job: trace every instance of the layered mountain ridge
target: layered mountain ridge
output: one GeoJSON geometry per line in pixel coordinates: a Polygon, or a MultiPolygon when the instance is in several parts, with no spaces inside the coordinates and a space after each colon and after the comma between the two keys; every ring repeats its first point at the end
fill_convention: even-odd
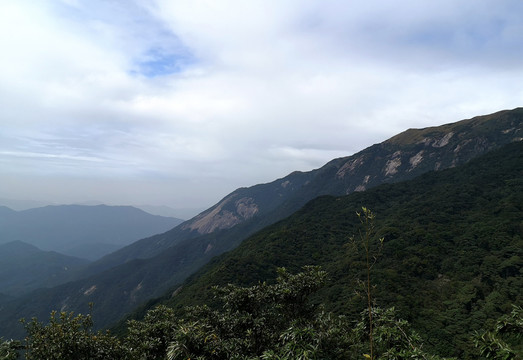
{"type": "Polygon", "coordinates": [[[19,241],[14,241],[6,244],[0,244],[0,290],[4,295],[17,296],[23,294],[41,287],[52,287],[69,281],[74,278],[75,272],[79,270],[89,263],[87,260],[64,255],[53,251],[43,251],[32,245],[19,241]]]}
{"type": "Polygon", "coordinates": [[[164,233],[140,240],[97,261],[89,266],[84,279],[52,289],[42,290],[28,297],[3,305],[3,309],[11,309],[11,315],[3,316],[9,312],[0,311],[0,323],[5,325],[0,330],[0,335],[8,336],[3,331],[10,331],[15,318],[32,316],[45,317],[50,310],[56,309],[79,312],[86,312],[88,302],[95,302],[94,318],[97,325],[101,327],[111,324],[143,302],[160,295],[173,286],[182,282],[191,274],[215,256],[235,247],[253,233],[290,215],[311,200],[322,195],[343,195],[368,189],[379,184],[397,182],[413,178],[428,171],[439,170],[456,166],[507,143],[522,140],[521,121],[523,117],[523,109],[519,108],[436,127],[421,129],[410,129],[382,143],[374,145],[351,156],[335,159],[318,169],[308,172],[295,172],[273,182],[235,190],[214,206],[191,219],[164,233]]]}
{"type": "Polygon", "coordinates": [[[131,206],[116,206],[98,205],[94,206],[80,205],[50,205],[46,206],[19,211],[15,211],[5,207],[0,207],[0,244],[15,241],[21,241],[32,244],[43,250],[55,251],[71,256],[84,257],[90,260],[94,260],[146,236],[166,231],[181,223],[180,219],[152,215],[131,206]]]}
{"type": "Polygon", "coordinates": [[[167,233],[142,240],[110,255],[101,261],[103,269],[136,258],[149,258],[167,248],[187,239],[221,230],[226,230],[255,217],[259,218],[274,211],[281,214],[274,218],[287,216],[310,200],[321,195],[341,195],[363,190],[385,182],[395,182],[413,178],[425,172],[453,167],[501,145],[522,139],[521,121],[523,117],[523,108],[518,108],[435,127],[420,129],[409,129],[379,144],[374,145],[351,156],[335,159],[318,169],[307,172],[296,171],[273,182],[235,190],[215,205],[167,233]]]}
{"type": "Polygon", "coordinates": [[[502,144],[523,139],[523,133],[521,129],[521,121],[523,110],[519,108],[511,111],[504,111],[489,115],[461,121],[456,123],[422,129],[410,129],[391,138],[380,144],[374,145],[354,155],[333,160],[321,168],[307,173],[296,172],[265,186],[269,189],[260,196],[255,187],[250,188],[252,195],[245,189],[236,190],[213,207],[180,226],[184,229],[196,230],[201,234],[206,234],[219,229],[227,229],[256,215],[270,202],[272,206],[266,206],[270,209],[279,201],[283,203],[290,197],[299,198],[303,203],[317,196],[325,194],[334,195],[348,194],[355,191],[361,191],[384,182],[393,182],[412,178],[424,172],[452,167],[467,161],[502,144]]]}
{"type": "Polygon", "coordinates": [[[187,306],[204,305],[221,307],[213,287],[231,284],[246,286],[275,281],[278,267],[284,267],[291,272],[298,272],[306,265],[320,266],[330,274],[325,288],[315,295],[313,303],[322,303],[326,310],[345,315],[356,321],[365,305],[366,297],[359,285],[366,276],[365,251],[357,251],[362,224],[356,214],[364,205],[375,214],[373,222],[375,234],[367,245],[376,261],[371,270],[374,299],[381,308],[395,307],[401,317],[410,321],[433,353],[465,359],[478,357],[470,352],[470,335],[523,303],[523,272],[523,142],[519,141],[504,146],[457,167],[424,174],[411,180],[392,184],[384,184],[365,191],[342,196],[322,196],[311,201],[294,214],[250,236],[236,248],[215,258],[187,279],[184,283],[132,314],[130,318],[141,319],[146,311],[159,304],[168,305],[182,318],[187,306]]]}

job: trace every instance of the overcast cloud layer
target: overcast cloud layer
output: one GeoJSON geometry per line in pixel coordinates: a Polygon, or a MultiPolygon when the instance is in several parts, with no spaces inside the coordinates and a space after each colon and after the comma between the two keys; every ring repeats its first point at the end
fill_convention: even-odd
{"type": "Polygon", "coordinates": [[[306,171],[320,166],[332,158],[349,155],[406,129],[437,125],[523,105],[523,2],[518,0],[362,1],[282,1],[72,0],[0,0],[0,197],[65,203],[94,200],[115,204],[149,204],[206,209],[235,188],[274,180],[294,170],[306,171]]]}

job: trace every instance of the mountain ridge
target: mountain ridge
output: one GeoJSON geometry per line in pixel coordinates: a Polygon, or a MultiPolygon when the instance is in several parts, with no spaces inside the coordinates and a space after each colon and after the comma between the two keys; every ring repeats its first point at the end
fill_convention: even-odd
{"type": "Polygon", "coordinates": [[[50,205],[42,207],[19,211],[15,211],[5,207],[0,208],[0,242],[5,243],[10,241],[19,240],[32,244],[44,250],[53,250],[72,256],[93,258],[99,255],[105,245],[114,247],[109,249],[119,248],[146,236],[167,230],[182,222],[183,220],[151,215],[139,209],[129,206],[116,206],[98,205],[94,206],[80,205],[50,205]]]}
{"type": "Polygon", "coordinates": [[[183,241],[218,230],[228,229],[255,216],[264,215],[278,208],[283,216],[289,215],[314,197],[322,195],[340,195],[363,190],[382,183],[409,179],[427,171],[443,169],[465,162],[476,156],[497,146],[520,139],[523,135],[521,128],[521,120],[523,116],[523,107],[510,110],[505,110],[435,127],[407,130],[379,144],[375,144],[353,155],[331,160],[321,167],[307,172],[295,171],[286,176],[269,183],[240,188],[227,195],[215,205],[166,233],[143,239],[102,259],[100,263],[105,263],[101,268],[106,269],[134,258],[147,258],[155,255],[167,248],[183,241]],[[441,154],[435,162],[428,150],[436,151],[441,154]],[[488,126],[494,119],[497,126],[488,126]],[[466,131],[469,124],[471,131],[466,131]],[[452,136],[447,135],[452,130],[452,136]],[[492,128],[497,130],[494,134],[492,128]],[[381,170],[376,172],[373,168],[381,170]]]}
{"type": "Polygon", "coordinates": [[[75,257],[68,256],[52,251],[43,251],[33,245],[18,240],[3,244],[0,244],[0,288],[3,294],[11,296],[19,296],[32,290],[43,287],[53,287],[74,279],[75,273],[90,263],[87,260],[75,257]]]}
{"type": "Polygon", "coordinates": [[[306,265],[320,265],[330,274],[328,284],[314,300],[325,305],[326,309],[358,318],[360,310],[365,307],[364,299],[356,295],[358,278],[365,276],[363,254],[358,254],[351,245],[350,237],[358,233],[359,221],[356,215],[362,206],[369,207],[375,215],[375,240],[383,238],[382,254],[373,268],[373,280],[379,307],[394,307],[426,337],[428,348],[437,345],[439,351],[447,356],[460,356],[466,351],[470,331],[477,330],[512,309],[511,305],[523,304],[521,269],[523,265],[523,230],[521,223],[523,209],[523,142],[518,141],[483,155],[466,164],[438,172],[430,172],[405,182],[381,185],[367,191],[336,197],[327,195],[316,198],[289,217],[263,229],[242,242],[238,247],[211,260],[179,286],[173,287],[161,298],[151,301],[126,319],[140,319],[146,311],[159,304],[171,306],[181,315],[186,306],[216,304],[212,287],[229,285],[252,286],[260,282],[275,280],[278,266],[296,272],[306,265]]]}
{"type": "Polygon", "coordinates": [[[232,249],[253,233],[290,215],[311,200],[322,195],[342,195],[368,189],[380,184],[411,179],[424,173],[458,165],[495,148],[520,139],[523,108],[519,108],[436,127],[439,131],[422,129],[417,131],[407,130],[401,137],[371,146],[353,155],[332,160],[320,168],[307,172],[295,172],[269,183],[237,189],[208,210],[164,233],[142,239],[91,264],[84,279],[52,289],[43,290],[29,299],[33,304],[39,303],[38,309],[30,307],[28,299],[22,299],[18,309],[24,308],[40,318],[58,304],[66,311],[86,312],[86,303],[93,301],[97,305],[93,313],[94,321],[101,327],[106,326],[141,303],[159,295],[171,287],[184,281],[188,276],[215,256],[232,249]],[[426,141],[420,143],[414,135],[420,133],[426,141]],[[482,126],[476,127],[479,118],[482,126]],[[87,289],[95,289],[86,295],[87,289]]]}

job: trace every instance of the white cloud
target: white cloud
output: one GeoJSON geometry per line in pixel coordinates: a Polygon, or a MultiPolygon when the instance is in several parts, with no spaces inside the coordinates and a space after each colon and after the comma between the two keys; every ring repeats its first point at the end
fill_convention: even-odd
{"type": "Polygon", "coordinates": [[[75,196],[124,203],[162,202],[187,207],[179,202],[192,202],[208,206],[235,188],[281,177],[294,170],[310,170],[337,156],[347,155],[411,127],[431,126],[521,105],[523,33],[518,15],[523,6],[517,1],[497,2],[487,1],[357,1],[145,1],[21,1],[0,3],[0,109],[0,166],[0,189],[0,197],[39,197],[27,189],[33,177],[45,185],[45,191],[57,201],[75,196]]]}

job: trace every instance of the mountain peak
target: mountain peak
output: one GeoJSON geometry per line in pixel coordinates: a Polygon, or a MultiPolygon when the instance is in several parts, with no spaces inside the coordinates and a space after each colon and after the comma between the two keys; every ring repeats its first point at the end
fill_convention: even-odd
{"type": "Polygon", "coordinates": [[[521,129],[521,119],[523,116],[523,108],[519,107],[512,110],[504,110],[491,114],[476,117],[438,126],[415,129],[412,128],[398,134],[385,141],[384,144],[404,145],[409,145],[421,143],[429,145],[435,145],[446,136],[450,138],[453,134],[467,131],[472,135],[479,137],[496,137],[495,131],[500,133],[504,136],[513,136],[514,142],[523,136],[521,129]]]}
{"type": "Polygon", "coordinates": [[[2,254],[5,255],[11,255],[15,253],[20,253],[24,252],[27,253],[40,252],[41,250],[37,247],[33,245],[27,243],[20,240],[15,240],[7,243],[1,244],[0,245],[0,249],[2,250],[2,254]]]}
{"type": "Polygon", "coordinates": [[[289,201],[294,204],[288,208],[293,211],[318,195],[342,195],[357,191],[362,191],[385,182],[395,182],[410,179],[425,172],[445,169],[465,162],[483,153],[507,143],[522,139],[521,122],[523,115],[523,108],[516,108],[443,125],[418,129],[409,129],[379,144],[374,145],[353,155],[332,160],[321,168],[308,172],[293,172],[285,177],[269,183],[238,189],[224,198],[219,203],[183,224],[181,229],[206,234],[219,230],[229,229],[252,218],[272,211],[289,201]]]}
{"type": "Polygon", "coordinates": [[[96,284],[96,291],[90,295],[90,301],[101,302],[108,307],[96,321],[102,326],[114,321],[141,302],[162,294],[169,288],[181,282],[213,257],[234,248],[249,236],[267,226],[283,219],[300,209],[308,202],[322,195],[338,196],[369,189],[380,184],[408,180],[430,171],[440,170],[462,164],[475,157],[514,141],[521,137],[522,108],[435,127],[422,129],[411,129],[388,140],[365,149],[351,156],[334,159],[318,169],[307,172],[295,172],[269,183],[237,189],[208,210],[165,233],[142,239],[101,259],[89,267],[89,277],[70,285],[65,296],[58,289],[52,292],[54,303],[60,303],[67,297],[71,310],[79,312],[86,303],[84,292],[96,284]],[[114,287],[114,282],[123,286],[114,287]]]}

